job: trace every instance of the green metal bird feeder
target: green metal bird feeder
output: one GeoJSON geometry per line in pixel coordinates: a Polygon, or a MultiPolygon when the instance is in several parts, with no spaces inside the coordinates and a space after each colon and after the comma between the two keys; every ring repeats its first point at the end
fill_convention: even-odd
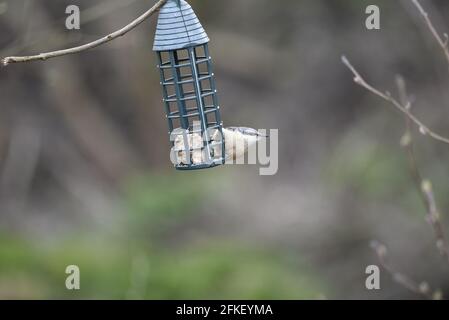
{"type": "Polygon", "coordinates": [[[211,168],[225,163],[225,144],[215,82],[211,59],[208,46],[209,38],[190,5],[185,0],[169,0],[161,9],[159,15],[153,50],[157,53],[162,89],[172,148],[171,153],[171,159],[177,170],[190,170],[211,168]]]}

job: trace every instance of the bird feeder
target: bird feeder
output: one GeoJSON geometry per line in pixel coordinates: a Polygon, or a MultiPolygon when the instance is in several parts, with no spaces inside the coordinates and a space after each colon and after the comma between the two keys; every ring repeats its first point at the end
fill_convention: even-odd
{"type": "Polygon", "coordinates": [[[177,169],[182,170],[208,169],[225,163],[225,143],[223,137],[222,125],[212,64],[208,46],[209,38],[190,5],[185,0],[168,0],[164,6],[160,9],[153,49],[158,55],[158,67],[160,71],[163,97],[172,148],[171,159],[177,169]]]}

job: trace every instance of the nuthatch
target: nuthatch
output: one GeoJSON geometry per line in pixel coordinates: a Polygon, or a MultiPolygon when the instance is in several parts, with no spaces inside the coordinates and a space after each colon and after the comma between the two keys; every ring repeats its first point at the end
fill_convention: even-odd
{"type": "MultiPolygon", "coordinates": [[[[211,140],[215,143],[212,148],[213,153],[211,155],[214,157],[220,157],[222,153],[222,144],[220,143],[224,137],[225,143],[225,159],[234,161],[243,157],[248,151],[252,147],[262,138],[267,138],[268,136],[262,134],[255,129],[244,127],[230,127],[226,128],[223,128],[223,137],[221,137],[220,131],[216,130],[211,136],[211,140]]],[[[190,154],[190,159],[193,164],[200,164],[207,160],[207,154],[203,147],[204,147],[203,139],[199,133],[189,134],[181,131],[174,139],[174,149],[177,153],[177,164],[189,164],[188,154],[190,154]],[[187,141],[184,141],[184,137],[186,137],[187,141]],[[185,151],[190,149],[190,153],[185,151]]]]}
{"type": "MultiPolygon", "coordinates": [[[[227,128],[223,128],[223,133],[225,141],[225,148],[226,158],[234,160],[238,159],[242,157],[248,152],[249,148],[253,147],[262,138],[267,138],[268,136],[262,134],[256,130],[251,128],[243,127],[229,127],[227,128]]],[[[217,131],[212,139],[217,141],[217,135],[220,133],[217,131]]]]}

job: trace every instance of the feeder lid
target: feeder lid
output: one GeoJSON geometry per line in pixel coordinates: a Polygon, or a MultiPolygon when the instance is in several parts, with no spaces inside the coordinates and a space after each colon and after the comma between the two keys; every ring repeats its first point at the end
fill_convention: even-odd
{"type": "Polygon", "coordinates": [[[153,49],[155,51],[165,51],[176,50],[201,45],[209,42],[210,41],[206,33],[190,5],[185,0],[168,0],[164,6],[160,10],[153,49]]]}

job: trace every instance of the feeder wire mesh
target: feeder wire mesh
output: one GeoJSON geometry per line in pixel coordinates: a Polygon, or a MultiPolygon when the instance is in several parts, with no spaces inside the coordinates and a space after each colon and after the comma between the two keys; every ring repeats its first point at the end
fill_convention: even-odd
{"type": "Polygon", "coordinates": [[[208,45],[209,39],[192,8],[183,0],[169,0],[160,10],[153,51],[157,52],[159,62],[158,67],[160,71],[162,89],[172,146],[172,158],[177,169],[184,170],[200,169],[213,167],[224,163],[225,144],[214,76],[208,45]]]}

